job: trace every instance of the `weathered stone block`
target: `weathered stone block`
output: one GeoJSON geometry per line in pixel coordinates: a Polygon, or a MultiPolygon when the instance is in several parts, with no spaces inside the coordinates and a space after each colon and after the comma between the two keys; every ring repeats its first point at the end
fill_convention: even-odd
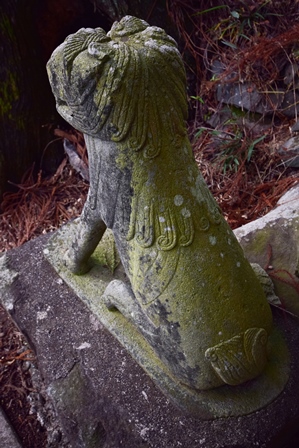
{"type": "Polygon", "coordinates": [[[244,251],[246,256],[251,262],[260,264],[269,274],[274,284],[276,294],[280,299],[284,308],[299,316],[299,281],[298,277],[299,255],[299,186],[297,185],[287,192],[278,202],[277,207],[264,216],[235,230],[234,232],[240,243],[244,251]]]}
{"type": "MultiPolygon", "coordinates": [[[[38,360],[38,367],[42,381],[37,390],[42,396],[40,407],[51,400],[54,404],[57,418],[69,439],[69,448],[105,448],[132,447],[177,448],[182,447],[203,448],[281,448],[285,446],[298,446],[299,391],[298,385],[299,357],[299,321],[274,309],[274,320],[287,342],[291,356],[291,370],[289,380],[283,392],[271,403],[258,411],[242,417],[229,417],[206,421],[201,421],[183,412],[162,394],[149,377],[138,365],[129,354],[105,328],[101,322],[59,277],[43,255],[49,237],[43,236],[7,253],[7,268],[19,274],[5,292],[10,295],[11,314],[30,342],[38,360]]],[[[223,402],[223,408],[230,406],[231,400],[223,402]]],[[[48,446],[67,446],[60,442],[48,446]]],[[[0,281],[0,298],[2,292],[0,281]]]]}

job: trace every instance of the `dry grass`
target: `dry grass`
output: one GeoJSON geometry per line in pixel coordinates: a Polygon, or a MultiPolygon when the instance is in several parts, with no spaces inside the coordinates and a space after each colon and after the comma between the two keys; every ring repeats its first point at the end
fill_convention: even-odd
{"type": "MultiPolygon", "coordinates": [[[[277,141],[273,139],[277,135],[271,131],[268,141],[266,139],[256,145],[249,162],[247,159],[248,142],[245,138],[238,141],[239,147],[235,150],[234,155],[239,161],[239,165],[226,171],[224,170],[225,160],[225,153],[219,149],[219,141],[215,142],[212,134],[208,132],[202,133],[200,137],[193,143],[195,158],[202,173],[210,189],[221,208],[226,219],[233,229],[259,218],[273,209],[282,195],[299,181],[299,174],[296,170],[286,167],[274,147],[277,141]]],[[[280,130],[281,137],[285,142],[288,132],[286,126],[284,130],[280,130]]]]}
{"type": "MultiPolygon", "coordinates": [[[[15,185],[18,191],[5,193],[1,206],[0,225],[0,251],[7,250],[20,245],[33,238],[43,233],[46,233],[59,227],[66,222],[80,214],[85,201],[88,189],[88,184],[82,180],[75,170],[68,162],[67,156],[65,157],[54,175],[49,178],[43,178],[41,170],[36,176],[33,168],[25,175],[23,180],[19,185],[15,185]]],[[[79,154],[82,147],[82,140],[77,138],[78,133],[72,132],[68,134],[70,141],[76,144],[79,154]]]]}

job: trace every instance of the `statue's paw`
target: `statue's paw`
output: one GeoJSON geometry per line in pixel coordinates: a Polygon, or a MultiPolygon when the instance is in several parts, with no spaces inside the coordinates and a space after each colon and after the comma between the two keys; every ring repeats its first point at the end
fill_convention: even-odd
{"type": "Polygon", "coordinates": [[[133,294],[128,286],[123,282],[119,280],[112,280],[108,285],[103,295],[103,300],[109,311],[113,311],[116,309],[120,311],[122,314],[127,315],[134,308],[136,304],[136,300],[133,294]]]}
{"type": "Polygon", "coordinates": [[[113,296],[109,295],[104,295],[103,298],[104,302],[106,306],[109,311],[116,311],[117,309],[116,305],[114,303],[113,296]]]}

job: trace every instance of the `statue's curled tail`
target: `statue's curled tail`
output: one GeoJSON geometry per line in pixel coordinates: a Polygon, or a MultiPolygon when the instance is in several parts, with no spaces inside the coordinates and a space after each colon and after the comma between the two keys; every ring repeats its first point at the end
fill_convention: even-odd
{"type": "Polygon", "coordinates": [[[268,335],[264,328],[249,328],[244,333],[237,335],[232,338],[206,350],[205,355],[210,362],[218,376],[227,384],[232,385],[237,385],[249,380],[259,375],[264,369],[267,363],[267,347],[268,335]]]}

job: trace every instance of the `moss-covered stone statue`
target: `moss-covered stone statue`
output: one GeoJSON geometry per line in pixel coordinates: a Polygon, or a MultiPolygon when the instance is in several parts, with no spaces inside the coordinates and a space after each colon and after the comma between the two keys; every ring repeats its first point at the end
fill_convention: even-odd
{"type": "MultiPolygon", "coordinates": [[[[128,16],[115,23],[107,35],[102,29],[82,29],[70,36],[54,51],[47,68],[58,111],[67,122],[84,133],[89,156],[90,176],[89,194],[81,216],[63,229],[63,238],[54,237],[47,251],[61,259],[59,272],[70,272],[66,276],[80,276],[79,284],[90,281],[93,265],[92,256],[107,228],[112,230],[125,275],[122,280],[113,276],[95,300],[106,306],[104,313],[122,315],[136,330],[141,343],[128,342],[132,355],[150,372],[158,367],[160,374],[152,374],[162,389],[160,376],[165,374],[175,386],[197,397],[205,391],[224,388],[226,396],[235,391],[224,385],[238,386],[261,375],[267,367],[271,354],[269,340],[272,330],[272,316],[262,288],[231,230],[222,216],[195,163],[186,130],[185,121],[187,117],[186,82],[184,67],[175,41],[159,28],[150,26],[143,20],[128,16]],[[153,353],[151,360],[142,362],[144,346],[153,353]]],[[[254,396],[252,405],[230,413],[247,412],[263,404],[254,396]]],[[[109,329],[121,339],[116,318],[109,329]]],[[[285,377],[276,391],[264,401],[269,401],[283,389],[285,377]]],[[[227,415],[211,408],[205,414],[227,415]]]]}

